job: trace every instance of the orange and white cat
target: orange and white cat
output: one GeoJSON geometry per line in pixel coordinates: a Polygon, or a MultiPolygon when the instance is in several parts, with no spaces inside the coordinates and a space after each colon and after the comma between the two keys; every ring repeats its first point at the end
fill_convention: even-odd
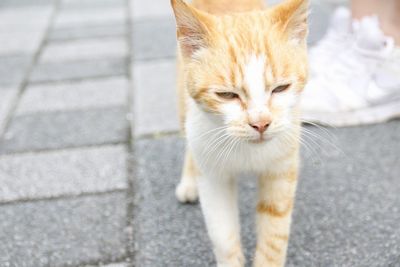
{"type": "Polygon", "coordinates": [[[218,267],[228,267],[245,266],[240,240],[240,227],[237,203],[236,174],[243,172],[252,172],[258,174],[257,235],[257,244],[254,261],[255,267],[284,266],[297,181],[300,127],[299,110],[299,98],[307,78],[307,63],[306,48],[308,0],[289,0],[265,10],[261,0],[196,0],[190,5],[180,0],[171,0],[176,19],[179,48],[178,85],[181,118],[187,141],[186,155],[181,180],[176,190],[177,199],[182,202],[193,202],[199,197],[209,236],[212,242],[218,267]]]}

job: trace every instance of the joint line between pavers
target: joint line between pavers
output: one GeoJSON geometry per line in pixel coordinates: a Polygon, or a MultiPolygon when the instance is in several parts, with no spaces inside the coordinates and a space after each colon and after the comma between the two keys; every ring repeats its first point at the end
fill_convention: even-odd
{"type": "Polygon", "coordinates": [[[58,13],[60,4],[60,0],[54,0],[53,5],[53,10],[48,21],[48,24],[46,28],[45,32],[36,52],[34,53],[33,58],[30,63],[26,71],[23,79],[18,89],[17,95],[14,100],[5,119],[5,121],[3,129],[0,129],[0,139],[4,138],[4,134],[5,134],[10,124],[12,118],[18,106],[20,98],[28,86],[30,77],[44,49],[47,44],[48,38],[53,24],[58,13]]]}
{"type": "Polygon", "coordinates": [[[134,197],[135,199],[134,190],[134,171],[135,167],[134,156],[134,115],[132,106],[134,102],[134,96],[133,77],[132,73],[133,69],[132,65],[133,55],[133,42],[132,37],[133,33],[133,29],[132,25],[133,21],[131,11],[132,0],[125,0],[126,14],[126,38],[128,49],[128,58],[126,68],[127,68],[128,90],[128,98],[127,102],[128,108],[128,113],[130,117],[128,129],[129,129],[128,140],[128,154],[126,168],[127,166],[127,183],[128,187],[126,192],[127,210],[126,226],[128,230],[128,237],[126,242],[127,263],[128,267],[134,267],[135,250],[134,246],[133,225],[134,210],[135,204],[134,197]]]}
{"type": "Polygon", "coordinates": [[[70,193],[72,194],[61,194],[56,196],[42,197],[22,198],[14,200],[4,201],[0,201],[0,207],[3,206],[13,205],[18,204],[31,203],[45,201],[43,202],[58,200],[64,200],[80,198],[91,196],[100,196],[110,194],[118,193],[122,193],[126,191],[126,189],[111,189],[113,190],[109,190],[94,192],[84,192],[76,194],[70,193]]]}

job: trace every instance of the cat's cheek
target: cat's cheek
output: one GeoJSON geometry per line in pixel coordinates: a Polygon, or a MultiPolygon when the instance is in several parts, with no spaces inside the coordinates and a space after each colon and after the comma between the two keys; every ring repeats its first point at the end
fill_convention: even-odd
{"type": "Polygon", "coordinates": [[[272,99],[274,107],[282,109],[286,109],[291,108],[295,106],[299,99],[298,95],[295,93],[291,91],[287,92],[279,93],[275,95],[274,94],[273,101],[272,99]]]}
{"type": "Polygon", "coordinates": [[[285,93],[275,95],[273,98],[272,105],[272,109],[274,112],[274,116],[279,118],[282,119],[290,119],[292,112],[293,108],[298,104],[299,98],[297,94],[292,92],[283,92],[285,93]]]}
{"type": "Polygon", "coordinates": [[[225,103],[221,105],[221,110],[224,115],[224,120],[226,124],[232,123],[235,122],[240,122],[244,117],[244,113],[240,104],[235,101],[230,101],[229,103],[225,103]]]}

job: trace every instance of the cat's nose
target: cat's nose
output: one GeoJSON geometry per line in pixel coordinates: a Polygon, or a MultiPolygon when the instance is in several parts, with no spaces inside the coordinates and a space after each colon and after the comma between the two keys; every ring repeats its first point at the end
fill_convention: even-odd
{"type": "Polygon", "coordinates": [[[253,123],[249,123],[250,126],[256,130],[261,134],[266,131],[266,130],[270,124],[272,122],[270,121],[263,120],[253,123]]]}

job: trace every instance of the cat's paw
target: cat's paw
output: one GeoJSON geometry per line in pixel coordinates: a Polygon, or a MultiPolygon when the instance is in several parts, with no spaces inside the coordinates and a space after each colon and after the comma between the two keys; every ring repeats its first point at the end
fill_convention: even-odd
{"type": "Polygon", "coordinates": [[[189,203],[196,202],[198,199],[198,193],[197,186],[195,182],[192,183],[188,182],[183,182],[181,181],[176,188],[175,194],[178,200],[179,201],[183,203],[189,203]]]}

